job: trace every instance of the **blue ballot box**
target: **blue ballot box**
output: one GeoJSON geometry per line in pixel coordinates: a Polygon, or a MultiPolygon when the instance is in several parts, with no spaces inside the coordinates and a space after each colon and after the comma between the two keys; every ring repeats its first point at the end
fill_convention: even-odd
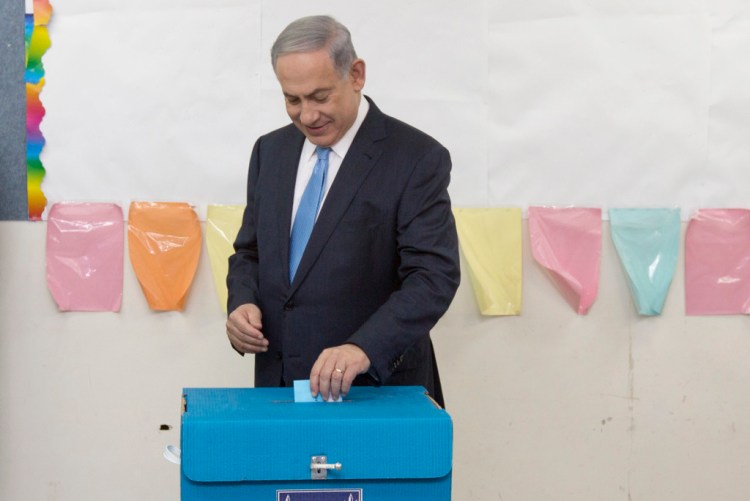
{"type": "Polygon", "coordinates": [[[222,389],[184,389],[181,435],[181,500],[349,501],[449,500],[452,474],[452,422],[450,416],[429,398],[422,387],[353,387],[342,403],[294,403],[292,388],[222,389]]]}

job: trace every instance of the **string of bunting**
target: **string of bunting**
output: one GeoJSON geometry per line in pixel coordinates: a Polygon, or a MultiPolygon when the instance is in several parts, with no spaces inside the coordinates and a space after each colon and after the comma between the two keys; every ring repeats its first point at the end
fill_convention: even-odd
{"type": "MultiPolygon", "coordinates": [[[[48,286],[61,311],[119,311],[122,294],[123,217],[116,204],[68,203],[53,204],[47,228],[47,268],[48,286]]],[[[685,281],[686,315],[750,314],[750,209],[701,209],[689,220],[685,240],[685,281]]],[[[150,307],[155,310],[183,310],[198,265],[203,237],[196,212],[186,203],[133,202],[130,207],[127,228],[130,261],[150,307]]],[[[454,213],[466,270],[481,314],[490,316],[521,315],[522,309],[523,262],[522,213],[518,208],[454,208],[454,213]]],[[[602,239],[601,208],[530,207],[528,211],[528,241],[533,259],[576,313],[586,315],[594,304],[598,292],[602,239]]],[[[661,315],[676,269],[681,235],[679,209],[609,209],[611,237],[627,279],[633,301],[640,315],[661,315]]],[[[226,312],[226,264],[241,223],[244,206],[211,205],[206,222],[206,243],[219,305],[226,312]]]]}

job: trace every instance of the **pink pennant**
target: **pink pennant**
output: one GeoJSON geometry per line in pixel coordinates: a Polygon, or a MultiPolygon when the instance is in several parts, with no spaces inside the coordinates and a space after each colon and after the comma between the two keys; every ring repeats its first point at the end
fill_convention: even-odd
{"type": "Polygon", "coordinates": [[[597,297],[601,250],[601,208],[574,208],[530,207],[528,212],[529,230],[533,257],[542,267],[566,300],[578,314],[586,314],[597,297]]]}
{"type": "Polygon", "coordinates": [[[685,275],[686,315],[750,314],[750,209],[700,209],[689,223],[686,235],[685,275]]]}
{"type": "Polygon", "coordinates": [[[56,203],[50,210],[47,226],[46,263],[48,287],[60,311],[120,311],[123,286],[124,228],[122,209],[118,205],[102,203],[56,203]]]}

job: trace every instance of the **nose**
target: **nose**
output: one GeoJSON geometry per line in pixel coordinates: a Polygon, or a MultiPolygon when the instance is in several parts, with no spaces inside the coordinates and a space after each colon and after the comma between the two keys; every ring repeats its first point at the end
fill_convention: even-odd
{"type": "Polygon", "coordinates": [[[301,104],[300,121],[303,125],[309,126],[314,125],[319,117],[319,113],[313,104],[309,102],[304,102],[301,104]]]}

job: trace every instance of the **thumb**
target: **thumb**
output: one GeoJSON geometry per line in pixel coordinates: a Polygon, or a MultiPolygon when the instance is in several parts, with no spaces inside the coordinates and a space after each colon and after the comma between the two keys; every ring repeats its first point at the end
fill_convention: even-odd
{"type": "Polygon", "coordinates": [[[254,327],[260,329],[262,326],[262,313],[260,309],[255,305],[250,304],[246,312],[246,317],[249,323],[254,327]]]}

